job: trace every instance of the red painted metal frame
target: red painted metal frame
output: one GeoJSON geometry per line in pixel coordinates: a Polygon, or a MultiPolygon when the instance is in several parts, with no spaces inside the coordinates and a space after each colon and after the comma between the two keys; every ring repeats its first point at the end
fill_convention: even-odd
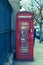
{"type": "Polygon", "coordinates": [[[33,14],[31,13],[25,12],[21,12],[17,14],[16,25],[16,58],[19,60],[33,60],[34,50],[34,44],[33,46],[34,42],[34,25],[33,18],[33,14]],[[24,55],[26,54],[22,55],[20,49],[20,47],[21,43],[20,45],[20,24],[19,26],[20,22],[29,22],[29,30],[28,28],[29,34],[28,32],[27,36],[29,47],[28,48],[29,50],[28,55],[24,55]],[[18,16],[24,16],[22,15],[31,16],[31,18],[18,18],[18,16]],[[31,30],[32,30],[32,31],[31,32],[31,30]]]}

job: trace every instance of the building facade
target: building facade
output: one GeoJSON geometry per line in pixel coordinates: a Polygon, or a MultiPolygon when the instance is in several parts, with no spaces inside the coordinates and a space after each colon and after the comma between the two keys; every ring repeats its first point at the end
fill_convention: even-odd
{"type": "Polygon", "coordinates": [[[4,59],[6,55],[10,52],[11,42],[11,18],[12,8],[9,2],[7,1],[9,0],[0,0],[0,63],[3,62],[3,57],[4,59]]]}

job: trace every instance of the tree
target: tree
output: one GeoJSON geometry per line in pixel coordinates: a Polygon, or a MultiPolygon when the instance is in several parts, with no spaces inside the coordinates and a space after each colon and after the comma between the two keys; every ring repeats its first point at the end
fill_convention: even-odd
{"type": "Polygon", "coordinates": [[[34,19],[40,26],[40,43],[42,39],[42,34],[41,36],[42,30],[43,18],[43,0],[29,0],[31,1],[27,0],[21,0],[20,3],[23,8],[27,11],[32,12],[34,15],[34,19]]]}

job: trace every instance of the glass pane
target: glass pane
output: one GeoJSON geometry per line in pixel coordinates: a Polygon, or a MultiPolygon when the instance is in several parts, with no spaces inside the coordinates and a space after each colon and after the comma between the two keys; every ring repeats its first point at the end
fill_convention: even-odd
{"type": "Polygon", "coordinates": [[[21,30],[20,35],[21,42],[26,42],[27,41],[26,37],[28,33],[27,32],[26,30],[21,30]]]}
{"type": "Polygon", "coordinates": [[[30,27],[28,26],[21,26],[21,29],[28,29],[30,27]]]}
{"type": "Polygon", "coordinates": [[[21,41],[22,43],[28,41],[24,38],[21,38],[21,41]]]}
{"type": "Polygon", "coordinates": [[[20,25],[29,25],[29,22],[20,22],[20,25]]]}
{"type": "Polygon", "coordinates": [[[21,44],[21,51],[22,55],[24,52],[25,54],[29,52],[29,48],[28,50],[29,45],[26,43],[25,44],[21,44]]]}
{"type": "Polygon", "coordinates": [[[21,30],[21,37],[25,37],[26,35],[26,30],[21,30]]]}

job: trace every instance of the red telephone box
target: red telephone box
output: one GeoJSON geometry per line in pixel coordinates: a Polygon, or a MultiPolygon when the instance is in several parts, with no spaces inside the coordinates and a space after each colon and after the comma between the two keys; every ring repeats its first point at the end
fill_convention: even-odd
{"type": "Polygon", "coordinates": [[[32,13],[25,12],[21,12],[17,14],[16,25],[16,58],[19,60],[33,60],[33,55],[34,55],[33,53],[34,49],[33,51],[34,45],[33,46],[34,42],[34,28],[33,15],[32,13]]]}

